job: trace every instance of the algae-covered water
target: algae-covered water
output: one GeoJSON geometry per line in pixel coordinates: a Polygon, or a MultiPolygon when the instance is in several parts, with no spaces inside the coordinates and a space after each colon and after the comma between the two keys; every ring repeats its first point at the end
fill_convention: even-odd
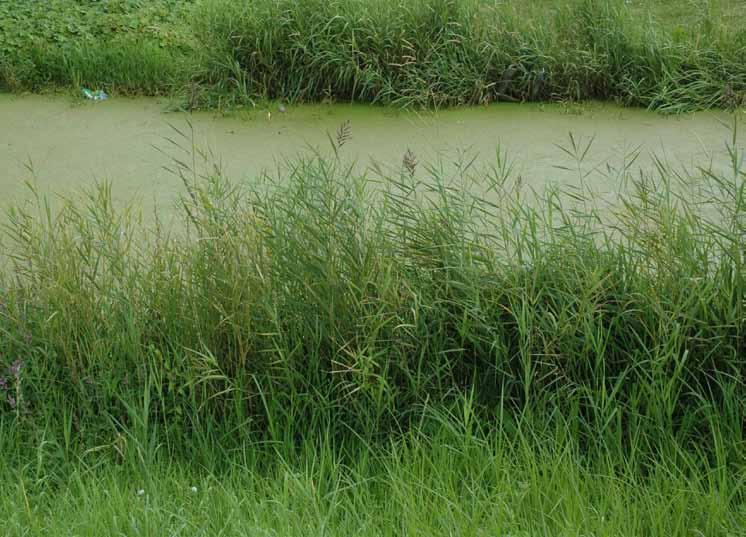
{"type": "MultiPolygon", "coordinates": [[[[569,132],[583,146],[593,137],[593,144],[583,165],[584,170],[620,165],[638,147],[642,150],[635,167],[650,168],[652,152],[688,169],[723,155],[730,133],[722,123],[728,119],[725,113],[705,112],[682,116],[665,116],[642,110],[595,103],[574,106],[501,104],[495,106],[420,113],[357,105],[319,105],[258,108],[224,115],[212,113],[166,113],[166,104],[157,100],[117,98],[102,102],[74,102],[66,97],[0,95],[0,197],[5,203],[29,195],[23,183],[31,178],[42,193],[66,194],[97,179],[110,179],[114,196],[119,202],[138,198],[146,209],[167,210],[182,187],[178,178],[166,170],[173,156],[184,160],[186,154],[173,145],[172,141],[189,149],[188,134],[193,131],[198,146],[210,150],[227,175],[237,179],[249,178],[310,147],[330,150],[329,134],[333,139],[341,125],[349,121],[349,138],[341,149],[345,158],[355,159],[362,168],[373,163],[398,167],[407,148],[413,152],[420,163],[468,161],[475,157],[475,166],[493,164],[498,146],[508,153],[524,183],[538,188],[553,182],[568,184],[578,181],[578,172],[559,167],[575,168],[575,161],[558,146],[570,147],[569,132]],[[174,128],[188,135],[183,139],[174,128]]],[[[618,192],[613,174],[595,173],[588,177],[597,191],[618,192]]]]}

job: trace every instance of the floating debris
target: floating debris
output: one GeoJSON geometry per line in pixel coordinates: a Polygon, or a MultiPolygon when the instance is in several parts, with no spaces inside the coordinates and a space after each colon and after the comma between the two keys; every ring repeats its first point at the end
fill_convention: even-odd
{"type": "Polygon", "coordinates": [[[96,101],[101,101],[106,100],[110,97],[102,90],[93,91],[87,88],[82,88],[83,95],[88,99],[96,101]]]}

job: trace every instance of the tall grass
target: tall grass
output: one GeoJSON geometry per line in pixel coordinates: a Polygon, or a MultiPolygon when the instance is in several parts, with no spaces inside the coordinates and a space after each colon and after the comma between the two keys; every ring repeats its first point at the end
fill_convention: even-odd
{"type": "MultiPolygon", "coordinates": [[[[735,136],[728,171],[706,168],[688,177],[659,161],[655,171],[637,176],[622,170],[618,179],[629,183],[623,202],[610,212],[601,211],[587,192],[530,194],[511,176],[504,155],[490,172],[462,168],[450,177],[439,166],[425,167],[407,152],[401,168],[374,178],[345,163],[342,130],[329,157],[315,152],[288,163],[277,179],[266,176],[252,186],[233,184],[212,167],[203,176],[179,159],[177,168],[185,183],[183,232],[142,226],[134,210],[115,210],[106,184],[90,192],[84,204],[69,202],[55,213],[40,198],[36,208],[14,207],[3,240],[6,267],[0,280],[0,371],[6,380],[1,419],[53,428],[74,447],[113,441],[122,429],[157,430],[179,452],[193,435],[262,439],[293,443],[313,430],[329,430],[333,437],[357,434],[373,442],[416,425],[424,407],[442,408],[468,394],[481,423],[505,426],[527,419],[538,428],[568,427],[587,450],[599,445],[620,454],[702,449],[723,464],[743,464],[745,325],[744,169],[735,136]],[[677,183],[700,181],[698,195],[680,193],[677,183]]],[[[36,428],[19,427],[19,437],[36,428]]]]}
{"type": "Polygon", "coordinates": [[[297,2],[280,0],[260,1],[245,4],[222,0],[209,0],[195,14],[196,36],[206,57],[205,70],[196,80],[235,96],[281,98],[299,101],[331,99],[415,106],[481,104],[503,100],[550,100],[615,99],[627,104],[671,111],[724,105],[726,100],[735,98],[742,102],[746,84],[746,75],[741,58],[746,50],[746,34],[742,28],[721,26],[704,19],[697,32],[678,32],[663,28],[651,19],[642,19],[626,2],[611,0],[582,0],[543,6],[540,16],[528,17],[525,10],[513,8],[510,3],[493,3],[476,0],[420,0],[404,2],[393,0],[349,0],[297,2]]]}
{"type": "MultiPolygon", "coordinates": [[[[650,172],[615,171],[626,192],[614,207],[603,207],[586,187],[535,193],[524,189],[503,152],[489,170],[419,163],[409,150],[394,169],[362,172],[344,156],[350,125],[341,126],[329,152],[311,151],[286,162],[277,176],[266,175],[249,184],[235,184],[193,150],[190,135],[183,133],[187,153],[174,159],[174,170],[184,181],[181,226],[145,225],[134,207],[116,208],[106,182],[86,192],[83,198],[53,207],[42,198],[10,209],[0,244],[0,513],[8,534],[76,533],[142,535],[253,532],[348,534],[471,534],[737,535],[746,520],[746,415],[745,173],[735,127],[727,160],[696,170],[680,171],[659,160],[650,172]]],[[[581,184],[592,179],[582,170],[590,145],[572,137],[565,149],[575,161],[581,184]]]]}
{"type": "Polygon", "coordinates": [[[74,42],[56,46],[29,43],[28,47],[11,58],[0,58],[0,87],[12,91],[40,91],[50,88],[77,88],[83,87],[102,88],[119,95],[170,95],[184,86],[183,70],[188,61],[180,52],[162,47],[156,42],[124,36],[105,40],[74,42]]]}
{"type": "MultiPolygon", "coordinates": [[[[483,0],[312,0],[301,2],[290,0],[202,0],[172,24],[180,38],[173,43],[126,32],[111,41],[104,35],[61,43],[30,40],[0,59],[0,87],[15,90],[91,85],[124,93],[177,94],[189,108],[253,103],[265,99],[282,99],[297,102],[324,101],[351,101],[421,107],[430,107],[512,101],[608,99],[670,112],[711,107],[743,106],[746,93],[746,31],[741,24],[723,23],[718,10],[691,6],[693,20],[687,28],[642,15],[640,8],[622,0],[568,0],[527,8],[520,2],[490,2],[483,0]]],[[[127,20],[137,21],[136,7],[126,8],[133,13],[127,20]]]]}
{"type": "MultiPolygon", "coordinates": [[[[685,467],[659,462],[644,476],[603,458],[585,462],[567,432],[546,438],[507,442],[502,435],[485,437],[470,421],[468,410],[459,416],[433,415],[440,431],[435,435],[415,431],[384,447],[357,447],[342,454],[325,443],[318,445],[305,438],[297,454],[253,445],[228,456],[232,462],[223,470],[163,462],[146,466],[96,464],[91,454],[82,462],[54,466],[52,472],[39,472],[37,463],[23,468],[0,489],[0,511],[5,535],[125,535],[130,536],[243,534],[365,536],[430,535],[548,535],[583,534],[615,536],[646,535],[682,537],[694,534],[723,537],[739,535],[746,519],[742,503],[743,483],[723,469],[701,474],[685,467]]],[[[208,463],[226,457],[218,446],[207,459],[208,463]]],[[[48,444],[39,456],[43,459],[51,449],[48,444]]]]}

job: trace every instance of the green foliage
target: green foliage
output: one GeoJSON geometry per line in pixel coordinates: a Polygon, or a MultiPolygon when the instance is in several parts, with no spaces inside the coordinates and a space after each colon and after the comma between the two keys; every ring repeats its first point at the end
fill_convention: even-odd
{"type": "Polygon", "coordinates": [[[186,22],[191,5],[190,0],[80,0],[25,0],[21,2],[10,1],[0,3],[0,86],[12,90],[38,90],[49,87],[94,86],[125,93],[158,94],[169,92],[179,63],[191,48],[191,33],[186,22]]]}
{"type": "Polygon", "coordinates": [[[192,2],[188,0],[25,0],[21,2],[7,1],[0,4],[0,53],[9,54],[23,50],[31,44],[40,42],[58,45],[81,41],[93,43],[121,34],[126,34],[157,41],[161,46],[183,45],[188,39],[184,21],[192,2]]]}
{"type": "Polygon", "coordinates": [[[580,0],[539,9],[540,16],[526,17],[524,11],[509,4],[459,0],[418,0],[413,2],[345,0],[326,2],[259,1],[250,5],[222,0],[202,2],[195,14],[196,37],[206,58],[202,63],[207,71],[196,79],[221,93],[249,99],[263,97],[308,101],[324,99],[352,100],[406,106],[439,106],[486,103],[503,100],[558,100],[615,99],[628,104],[670,111],[720,106],[725,91],[734,91],[742,102],[746,91],[746,73],[742,59],[746,51],[746,35],[742,27],[708,24],[695,36],[673,40],[669,29],[662,29],[652,20],[640,19],[638,10],[622,1],[580,0]]]}
{"type": "MultiPolygon", "coordinates": [[[[743,481],[719,467],[699,474],[689,468],[657,462],[645,476],[605,459],[583,462],[567,432],[540,438],[526,436],[512,443],[499,434],[486,437],[469,423],[468,405],[462,406],[460,415],[433,416],[430,420],[439,422],[437,436],[413,432],[385,447],[350,446],[342,453],[329,444],[303,440],[299,447],[250,445],[227,456],[218,446],[207,457],[207,467],[166,462],[135,469],[129,465],[97,465],[94,456],[42,473],[34,463],[11,477],[0,472],[0,512],[5,536],[79,535],[167,536],[254,535],[308,536],[495,535],[578,535],[688,537],[693,533],[717,537],[739,536],[746,520],[743,504],[743,481]],[[227,457],[231,462],[216,472],[210,464],[227,457]]],[[[50,441],[34,455],[44,462],[54,447],[50,441]]]]}
{"type": "Polygon", "coordinates": [[[174,160],[174,170],[184,182],[183,227],[144,226],[134,208],[115,209],[106,182],[55,211],[43,200],[11,209],[0,247],[0,514],[5,534],[213,535],[220,532],[296,534],[447,535],[737,535],[746,521],[746,333],[746,171],[735,128],[726,160],[686,173],[659,161],[649,174],[607,168],[626,191],[615,210],[601,210],[583,185],[592,178],[583,168],[592,143],[571,137],[563,148],[578,169],[579,189],[533,194],[522,187],[503,153],[488,170],[421,164],[411,151],[404,152],[401,168],[363,172],[343,159],[351,124],[342,124],[327,155],[312,151],[287,162],[277,177],[264,176],[249,185],[232,183],[193,149],[193,138],[183,133],[186,150],[174,160]]]}
{"type": "Polygon", "coordinates": [[[691,5],[683,12],[665,1],[651,5],[619,0],[568,0],[562,3],[488,2],[481,0],[337,0],[329,1],[257,0],[249,3],[230,0],[202,0],[193,5],[185,0],[77,3],[61,0],[54,2],[5,2],[0,8],[0,49],[0,86],[20,90],[88,84],[128,93],[177,94],[189,108],[245,104],[268,98],[301,101],[341,100],[423,107],[480,104],[503,100],[556,100],[609,99],[671,112],[744,103],[746,92],[746,30],[738,22],[742,9],[725,1],[691,5]],[[112,48],[125,60],[111,62],[112,48]],[[97,76],[99,65],[111,66],[97,76]]]}
{"type": "MultiPolygon", "coordinates": [[[[315,154],[290,163],[276,182],[267,178],[250,188],[232,184],[215,171],[201,178],[195,170],[177,164],[188,191],[184,201],[186,234],[141,229],[130,212],[115,212],[106,186],[90,193],[86,206],[69,203],[53,217],[40,201],[38,216],[23,208],[14,209],[5,242],[10,268],[0,286],[3,298],[1,357],[24,360],[23,407],[11,414],[23,420],[62,423],[72,418],[85,444],[110,437],[111,422],[162,427],[177,447],[197,424],[218,429],[238,427],[242,437],[289,441],[319,427],[345,437],[351,429],[372,438],[411,427],[423,405],[447,405],[454,396],[470,391],[481,419],[491,424],[500,412],[533,415],[551,425],[562,415],[584,446],[610,445],[618,452],[664,450],[662,439],[709,451],[716,437],[728,438],[720,455],[732,464],[742,459],[744,408],[744,187],[741,155],[734,140],[731,172],[702,171],[709,188],[698,199],[676,194],[677,172],[660,162],[656,174],[635,178],[619,172],[630,188],[621,209],[610,215],[599,213],[585,191],[568,198],[554,191],[536,199],[515,185],[503,167],[484,174],[464,170],[450,178],[437,166],[423,172],[410,153],[400,172],[386,173],[374,182],[341,161],[343,128],[331,159],[315,154]],[[132,404],[148,411],[128,418],[132,404]]],[[[588,147],[572,138],[566,150],[581,164],[588,147]]]]}

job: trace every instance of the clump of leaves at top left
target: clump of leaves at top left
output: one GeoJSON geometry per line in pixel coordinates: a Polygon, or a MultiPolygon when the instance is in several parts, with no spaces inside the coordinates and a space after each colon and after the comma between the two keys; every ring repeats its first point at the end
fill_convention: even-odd
{"type": "Polygon", "coordinates": [[[177,47],[186,46],[190,38],[189,26],[185,19],[194,0],[6,0],[0,3],[0,56],[19,55],[34,46],[63,46],[69,43],[94,42],[98,39],[106,39],[123,34],[154,40],[164,47],[177,47]]]}

